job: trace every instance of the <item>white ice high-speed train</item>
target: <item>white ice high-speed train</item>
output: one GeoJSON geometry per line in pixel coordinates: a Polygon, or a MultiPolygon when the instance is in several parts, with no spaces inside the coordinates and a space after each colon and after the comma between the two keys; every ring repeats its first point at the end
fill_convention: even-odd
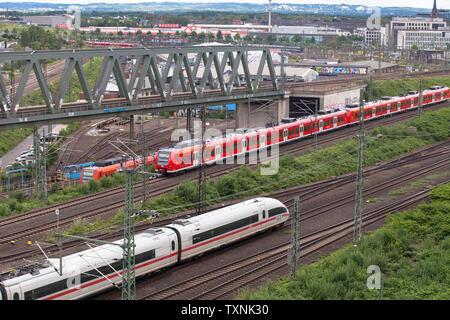
{"type": "MultiPolygon", "coordinates": [[[[231,243],[272,228],[281,224],[288,220],[289,214],[288,209],[280,201],[270,198],[256,198],[186,219],[175,220],[173,223],[160,228],[150,228],[135,236],[135,273],[137,277],[171,266],[224,245],[231,243]]],[[[6,273],[0,274],[0,300],[31,300],[80,299],[121,284],[122,278],[122,250],[120,246],[109,244],[98,246],[92,246],[87,250],[66,256],[62,258],[62,275],[60,275],[60,262],[58,258],[45,260],[39,263],[6,273]]],[[[122,240],[115,242],[121,244],[122,240]]]]}

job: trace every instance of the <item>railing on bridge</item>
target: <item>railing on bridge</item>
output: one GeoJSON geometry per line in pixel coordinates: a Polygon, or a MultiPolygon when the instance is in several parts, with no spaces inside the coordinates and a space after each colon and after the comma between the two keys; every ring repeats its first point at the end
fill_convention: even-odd
{"type": "Polygon", "coordinates": [[[151,110],[155,112],[197,106],[228,103],[253,98],[276,98],[281,96],[269,47],[247,46],[197,46],[177,48],[137,48],[43,51],[9,52],[0,53],[0,63],[8,61],[24,66],[16,93],[12,96],[0,77],[0,128],[19,127],[61,121],[76,121],[85,118],[111,117],[111,113],[125,115],[151,110]],[[33,71],[45,102],[44,106],[24,107],[21,103],[28,80],[33,71]],[[58,86],[52,92],[41,67],[47,59],[64,60],[65,64],[58,86]],[[84,95],[84,100],[73,103],[64,103],[64,98],[74,72],[80,84],[84,95]],[[103,59],[94,87],[90,87],[82,63],[94,57],[103,59]],[[118,99],[104,99],[109,80],[114,78],[118,88],[118,99]],[[248,52],[259,58],[257,71],[251,74],[248,58],[248,52]],[[131,61],[130,75],[126,77],[121,63],[124,59],[131,61]],[[146,80],[150,83],[150,94],[145,96],[141,94],[146,80]]]}

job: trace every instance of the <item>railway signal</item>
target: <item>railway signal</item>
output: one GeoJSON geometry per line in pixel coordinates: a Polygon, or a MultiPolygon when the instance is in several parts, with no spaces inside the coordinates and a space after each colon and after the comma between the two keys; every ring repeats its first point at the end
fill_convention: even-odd
{"type": "Polygon", "coordinates": [[[55,213],[57,220],[57,230],[59,230],[59,216],[60,212],[59,209],[55,209],[55,213]]]}

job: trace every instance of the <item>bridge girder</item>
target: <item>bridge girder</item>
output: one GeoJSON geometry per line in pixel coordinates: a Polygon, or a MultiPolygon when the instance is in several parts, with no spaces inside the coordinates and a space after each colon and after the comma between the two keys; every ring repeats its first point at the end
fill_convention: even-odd
{"type": "Polygon", "coordinates": [[[126,115],[147,112],[158,112],[183,108],[236,102],[251,98],[279,98],[283,95],[279,88],[276,74],[269,47],[247,46],[196,46],[192,47],[102,49],[12,52],[0,52],[0,62],[11,61],[20,62],[23,66],[23,72],[14,96],[10,96],[3,81],[0,77],[0,129],[70,121],[78,121],[90,118],[109,117],[113,115],[126,115]],[[28,79],[33,70],[46,105],[29,107],[20,106],[28,79]],[[42,64],[46,63],[46,59],[65,60],[65,65],[58,84],[53,94],[42,70],[42,64]],[[74,71],[86,99],[80,102],[72,103],[63,102],[74,71]],[[95,84],[91,89],[82,63],[94,57],[99,57],[103,59],[99,72],[96,77],[95,84]],[[111,77],[115,79],[118,89],[119,99],[104,99],[107,85],[111,77]],[[251,75],[247,57],[249,52],[259,52],[258,71],[251,75]],[[121,56],[133,61],[129,79],[126,78],[120,62],[121,56]],[[140,93],[147,78],[151,87],[151,95],[143,97],[140,93]],[[269,79],[263,79],[263,71],[266,67],[269,71],[269,79]]]}

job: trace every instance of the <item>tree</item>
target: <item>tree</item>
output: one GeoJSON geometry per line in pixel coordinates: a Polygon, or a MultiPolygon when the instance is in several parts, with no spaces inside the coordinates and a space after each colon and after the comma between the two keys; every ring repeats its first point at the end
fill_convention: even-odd
{"type": "Polygon", "coordinates": [[[206,34],[203,32],[201,32],[198,37],[198,38],[200,41],[204,41],[206,38],[206,34]]]}
{"type": "Polygon", "coordinates": [[[39,26],[31,26],[28,28],[23,30],[20,35],[19,44],[23,47],[29,47],[35,50],[43,50],[48,49],[53,50],[62,48],[59,42],[55,32],[51,31],[39,26]]]}
{"type": "Polygon", "coordinates": [[[221,31],[219,30],[216,35],[216,37],[218,41],[222,41],[223,39],[223,35],[221,31]]]}
{"type": "Polygon", "coordinates": [[[301,43],[302,41],[302,35],[298,34],[296,34],[292,37],[291,41],[295,43],[301,43]]]}

